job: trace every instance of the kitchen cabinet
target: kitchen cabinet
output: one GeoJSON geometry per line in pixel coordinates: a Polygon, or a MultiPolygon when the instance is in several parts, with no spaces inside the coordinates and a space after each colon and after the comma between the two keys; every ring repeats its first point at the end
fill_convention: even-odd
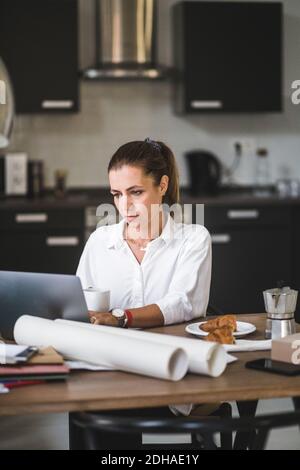
{"type": "Polygon", "coordinates": [[[203,1],[199,2],[187,1],[176,4],[173,9],[174,88],[174,108],[177,113],[193,113],[208,112],[212,113],[233,112],[282,112],[282,4],[278,2],[213,2],[203,1]]]}
{"type": "Polygon", "coordinates": [[[55,209],[43,211],[32,210],[28,211],[5,210],[1,214],[0,241],[0,270],[74,274],[76,270],[84,245],[84,209],[55,209]]]}
{"type": "Polygon", "coordinates": [[[277,286],[277,281],[282,279],[293,286],[292,271],[292,213],[290,207],[271,206],[247,207],[238,206],[232,207],[227,206],[218,207],[205,205],[205,225],[211,233],[213,260],[210,302],[226,313],[251,313],[264,311],[263,290],[277,286]]]}
{"type": "Polygon", "coordinates": [[[0,55],[4,61],[10,74],[14,88],[17,113],[37,113],[74,112],[79,110],[78,40],[78,9],[77,0],[0,0],[0,55]]]}

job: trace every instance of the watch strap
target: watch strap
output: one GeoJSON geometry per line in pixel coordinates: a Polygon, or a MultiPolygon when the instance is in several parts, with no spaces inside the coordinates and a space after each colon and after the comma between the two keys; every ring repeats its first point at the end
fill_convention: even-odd
{"type": "Polygon", "coordinates": [[[125,315],[127,319],[127,321],[125,327],[129,328],[130,327],[132,326],[133,320],[133,316],[131,311],[127,309],[125,310],[124,311],[125,315]]]}

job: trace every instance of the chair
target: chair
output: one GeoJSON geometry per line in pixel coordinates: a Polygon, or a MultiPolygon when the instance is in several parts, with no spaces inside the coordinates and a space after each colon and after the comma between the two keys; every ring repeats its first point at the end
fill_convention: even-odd
{"type": "MultiPolygon", "coordinates": [[[[217,450],[218,448],[212,437],[217,433],[224,433],[228,434],[235,432],[250,433],[253,437],[248,445],[248,450],[262,450],[265,448],[269,434],[272,429],[300,425],[300,411],[286,413],[281,414],[261,416],[249,418],[226,418],[217,420],[207,419],[198,419],[186,417],[182,417],[174,419],[153,417],[137,416],[120,416],[118,412],[100,413],[78,413],[73,415],[73,421],[75,425],[83,429],[86,440],[86,448],[90,450],[108,450],[107,448],[99,447],[98,433],[116,433],[127,436],[145,433],[190,433],[198,438],[193,440],[194,449],[217,450]]],[[[144,446],[142,447],[136,447],[134,451],[148,448],[144,446]]],[[[159,446],[155,445],[155,450],[159,449],[159,446]]],[[[132,450],[132,448],[128,447],[126,448],[132,450]]]]}
{"type": "Polygon", "coordinates": [[[210,302],[209,303],[207,309],[207,316],[221,316],[226,314],[220,310],[219,307],[218,307],[210,302]]]}
{"type": "MultiPolygon", "coordinates": [[[[102,449],[150,449],[152,445],[146,444],[142,444],[142,433],[148,433],[147,429],[143,429],[143,426],[139,427],[139,424],[128,433],[126,427],[128,423],[136,423],[140,421],[154,423],[158,423],[159,428],[156,432],[159,434],[169,434],[168,425],[164,431],[162,423],[181,422],[181,417],[174,416],[168,407],[161,407],[157,408],[150,408],[96,412],[94,413],[70,413],[69,418],[70,450],[80,450],[96,448],[100,445],[102,449]],[[95,426],[93,423],[99,423],[98,418],[108,424],[108,429],[95,426]]],[[[188,444],[157,444],[152,448],[175,449],[199,449],[202,445],[202,438],[188,430],[178,432],[191,434],[192,439],[192,443],[188,444]]],[[[230,418],[232,414],[231,404],[223,403],[212,414],[203,417],[193,416],[193,421],[202,420],[206,420],[219,421],[230,418]]],[[[232,433],[226,431],[220,434],[221,449],[232,449],[232,433]]]]}

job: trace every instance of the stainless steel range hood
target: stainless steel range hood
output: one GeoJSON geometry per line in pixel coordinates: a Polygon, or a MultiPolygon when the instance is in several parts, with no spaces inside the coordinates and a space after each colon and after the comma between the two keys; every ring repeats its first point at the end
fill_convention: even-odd
{"type": "Polygon", "coordinates": [[[157,0],[95,0],[96,6],[96,65],[85,70],[83,74],[85,78],[91,79],[112,78],[144,78],[153,79],[162,78],[165,74],[166,68],[156,66],[156,52],[157,0]]]}

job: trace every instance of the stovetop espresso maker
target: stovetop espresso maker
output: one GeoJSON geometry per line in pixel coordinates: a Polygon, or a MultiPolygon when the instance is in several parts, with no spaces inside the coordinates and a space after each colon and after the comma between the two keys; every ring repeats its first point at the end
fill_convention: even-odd
{"type": "Polygon", "coordinates": [[[278,339],[296,333],[295,318],[295,313],[297,301],[298,291],[294,290],[287,286],[284,286],[284,281],[279,281],[277,284],[277,288],[269,289],[263,292],[265,307],[267,314],[267,318],[265,335],[266,339],[278,339]]]}

